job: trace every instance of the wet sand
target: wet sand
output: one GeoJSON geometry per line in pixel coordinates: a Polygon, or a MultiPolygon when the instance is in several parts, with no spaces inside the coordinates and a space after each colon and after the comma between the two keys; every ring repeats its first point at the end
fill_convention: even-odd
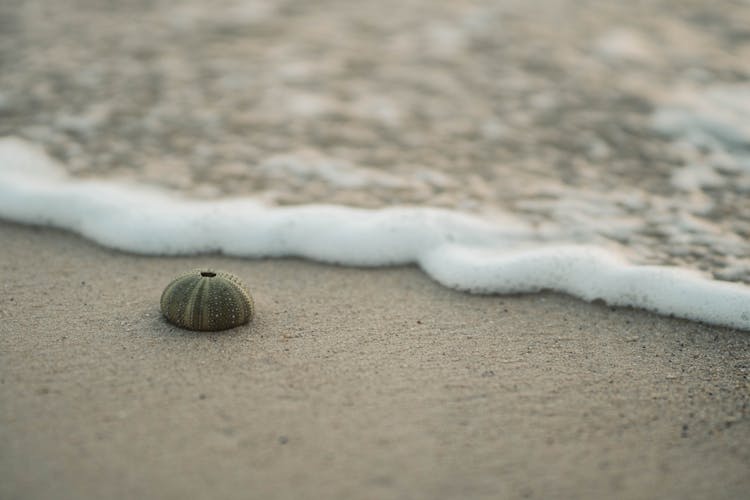
{"type": "Polygon", "coordinates": [[[65,232],[0,223],[2,286],[0,297],[0,499],[173,498],[742,498],[750,489],[750,447],[750,334],[580,301],[555,294],[503,297],[470,296],[439,287],[415,268],[351,269],[292,260],[247,261],[216,256],[181,258],[143,257],[108,251],[65,232]],[[165,284],[181,270],[208,265],[236,272],[250,285],[259,313],[251,325],[221,333],[192,333],[170,326],[159,316],[158,299],[165,284]]]}

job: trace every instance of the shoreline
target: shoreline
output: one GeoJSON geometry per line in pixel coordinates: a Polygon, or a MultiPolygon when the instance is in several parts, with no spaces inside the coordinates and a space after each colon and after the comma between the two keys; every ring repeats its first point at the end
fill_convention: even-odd
{"type": "Polygon", "coordinates": [[[664,315],[750,331],[750,289],[745,284],[716,280],[705,274],[669,265],[640,265],[593,241],[578,242],[561,232],[554,238],[546,231],[536,230],[509,215],[495,221],[466,213],[427,207],[392,207],[375,210],[331,205],[267,206],[253,198],[200,201],[141,185],[127,185],[109,181],[83,181],[68,177],[62,167],[31,144],[16,138],[0,139],[0,217],[10,221],[67,229],[105,247],[146,255],[209,255],[213,252],[244,258],[304,258],[319,262],[364,267],[415,264],[441,286],[479,294],[534,293],[547,290],[563,293],[588,301],[603,300],[607,305],[635,307],[664,315]]]}
{"type": "Polygon", "coordinates": [[[445,289],[413,267],[366,269],[317,264],[293,259],[251,261],[218,256],[144,257],[107,250],[66,232],[0,222],[5,280],[0,308],[0,497],[96,498],[211,496],[215,498],[293,498],[305,494],[326,498],[419,497],[595,497],[735,498],[747,492],[750,455],[742,444],[750,440],[749,402],[750,334],[629,309],[611,308],[551,293],[515,296],[477,296],[445,289]],[[179,271],[207,263],[237,273],[248,283],[259,313],[250,326],[209,334],[180,331],[160,318],[157,300],[164,286],[179,271]]]}

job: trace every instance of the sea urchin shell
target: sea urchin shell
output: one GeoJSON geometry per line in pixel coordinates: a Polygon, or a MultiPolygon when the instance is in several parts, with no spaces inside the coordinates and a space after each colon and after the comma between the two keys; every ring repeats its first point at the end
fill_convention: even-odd
{"type": "Polygon", "coordinates": [[[252,318],[254,311],[253,300],[239,278],[227,272],[204,269],[196,269],[179,275],[166,287],[161,297],[161,311],[168,321],[180,327],[192,330],[207,331],[215,331],[229,329],[246,323],[252,318]]]}

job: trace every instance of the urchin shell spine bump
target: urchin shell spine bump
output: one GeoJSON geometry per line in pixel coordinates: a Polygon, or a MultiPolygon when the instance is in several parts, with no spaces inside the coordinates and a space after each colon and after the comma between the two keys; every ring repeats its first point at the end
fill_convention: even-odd
{"type": "Polygon", "coordinates": [[[242,281],[236,276],[227,272],[208,269],[194,269],[177,277],[167,286],[162,294],[160,304],[162,313],[169,322],[186,329],[202,331],[217,331],[237,327],[250,321],[254,314],[254,302],[242,281]]]}

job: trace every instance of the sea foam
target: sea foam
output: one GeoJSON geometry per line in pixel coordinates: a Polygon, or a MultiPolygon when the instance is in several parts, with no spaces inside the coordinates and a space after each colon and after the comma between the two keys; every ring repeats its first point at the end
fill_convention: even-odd
{"type": "Polygon", "coordinates": [[[67,229],[107,247],[135,253],[158,255],[178,255],[217,252],[240,257],[300,257],[323,262],[355,266],[383,266],[415,263],[437,282],[449,287],[475,293],[530,293],[548,290],[563,292],[588,301],[601,300],[612,305],[629,306],[703,322],[750,330],[750,287],[712,280],[695,272],[662,266],[635,266],[603,248],[552,241],[511,217],[483,219],[453,211],[421,207],[402,207],[373,210],[327,205],[272,207],[248,198],[211,201],[192,200],[148,186],[102,181],[78,180],[68,177],[60,166],[28,142],[13,138],[0,139],[0,217],[11,221],[67,229]]]}

